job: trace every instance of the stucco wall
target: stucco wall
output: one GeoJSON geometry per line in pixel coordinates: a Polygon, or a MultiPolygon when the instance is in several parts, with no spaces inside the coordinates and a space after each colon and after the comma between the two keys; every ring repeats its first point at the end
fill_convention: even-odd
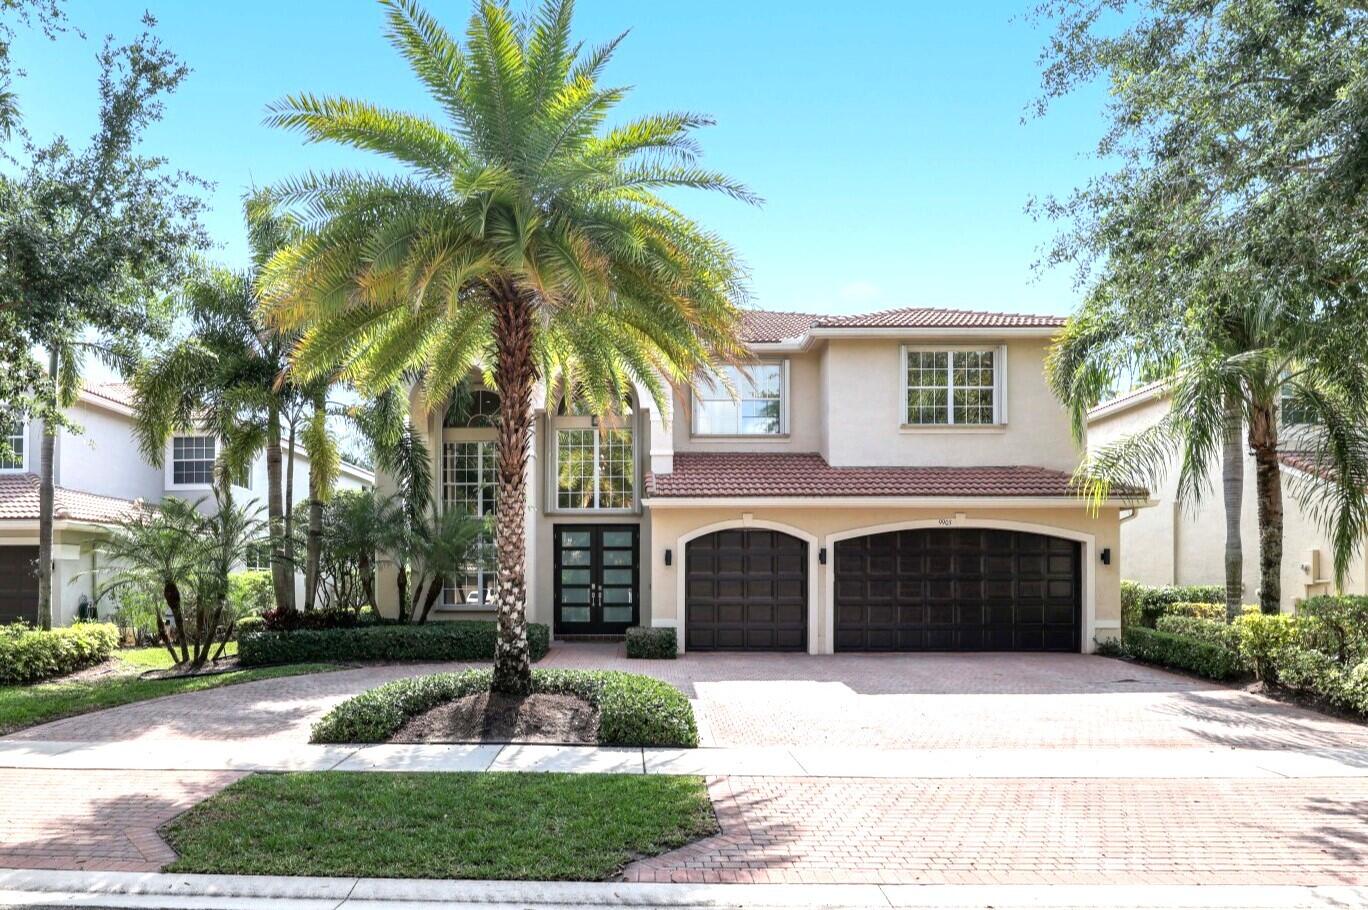
{"type": "MultiPolygon", "coordinates": [[[[767,522],[816,539],[816,547],[833,547],[829,536],[848,531],[917,522],[948,523],[952,527],[984,526],[989,521],[1047,534],[1051,528],[1092,536],[1092,544],[1084,544],[1085,649],[1092,650],[1091,626],[1095,637],[1104,638],[1118,634],[1120,615],[1119,587],[1122,559],[1117,508],[1103,509],[1094,517],[1081,507],[1045,509],[903,509],[871,506],[851,508],[726,508],[659,508],[648,511],[653,548],[642,556],[653,577],[651,623],[682,628],[683,618],[678,589],[684,566],[684,540],[704,528],[762,526],[767,522]],[[1112,565],[1102,566],[1098,555],[1103,548],[1112,549],[1112,565]],[[664,566],[664,549],[673,549],[673,565],[664,566]],[[1091,618],[1087,616],[1090,590],[1092,594],[1091,618]]],[[[815,566],[816,623],[809,612],[810,649],[822,654],[831,651],[830,573],[832,562],[815,566]]]]}
{"type": "MultiPolygon", "coordinates": [[[[55,484],[71,489],[130,499],[140,498],[155,503],[162,498],[164,486],[162,470],[151,465],[142,457],[133,434],[132,418],[78,401],[68,415],[84,431],[79,434],[64,432],[57,439],[58,454],[54,466],[55,484]]],[[[37,447],[29,469],[36,473],[38,469],[37,447]]]]}
{"type": "Polygon", "coordinates": [[[696,436],[692,433],[692,403],[687,391],[676,400],[672,425],[673,446],[675,452],[716,451],[771,451],[816,452],[822,449],[822,412],[820,404],[820,388],[821,358],[817,352],[804,352],[774,357],[788,360],[788,431],[786,435],[774,437],[718,437],[696,436]]]}
{"type": "MultiPolygon", "coordinates": [[[[1001,427],[905,427],[905,383],[901,362],[902,343],[918,344],[917,338],[881,340],[834,340],[829,343],[822,376],[828,462],[837,466],[896,465],[1033,465],[1072,472],[1080,454],[1072,440],[1066,415],[1046,385],[1042,364],[1047,343],[1044,339],[1006,339],[1006,425],[1001,427]]],[[[936,339],[932,344],[972,344],[977,347],[996,348],[999,339],[936,339]]]]}

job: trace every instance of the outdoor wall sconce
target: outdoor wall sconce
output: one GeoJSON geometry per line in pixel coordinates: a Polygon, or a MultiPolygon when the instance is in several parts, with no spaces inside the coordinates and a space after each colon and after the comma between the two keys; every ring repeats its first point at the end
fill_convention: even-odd
{"type": "Polygon", "coordinates": [[[672,551],[670,548],[666,548],[664,552],[664,563],[667,567],[672,565],[672,551]]]}
{"type": "Polygon", "coordinates": [[[1100,560],[1103,565],[1111,565],[1111,552],[1110,548],[1103,548],[1100,553],[1100,560]]]}
{"type": "Polygon", "coordinates": [[[827,551],[825,547],[819,548],[818,557],[819,555],[819,563],[822,565],[826,565],[827,561],[827,551]]]}

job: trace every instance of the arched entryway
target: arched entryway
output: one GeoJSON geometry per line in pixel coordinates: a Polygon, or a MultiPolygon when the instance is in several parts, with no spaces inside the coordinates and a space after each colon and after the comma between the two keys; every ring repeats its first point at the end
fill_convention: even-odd
{"type": "Polygon", "coordinates": [[[776,529],[737,527],[695,536],[685,544],[684,591],[685,647],[688,651],[734,650],[739,651],[807,651],[809,631],[808,542],[776,529]]]}
{"type": "Polygon", "coordinates": [[[1042,533],[987,527],[918,527],[849,537],[834,543],[834,650],[839,651],[1080,651],[1083,631],[1082,543],[1042,533]]]}

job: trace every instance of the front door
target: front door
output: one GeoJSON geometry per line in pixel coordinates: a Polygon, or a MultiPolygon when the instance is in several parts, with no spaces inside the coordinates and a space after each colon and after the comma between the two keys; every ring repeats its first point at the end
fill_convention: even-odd
{"type": "Polygon", "coordinates": [[[639,625],[639,527],[635,525],[556,525],[555,530],[555,632],[559,635],[621,635],[629,626],[639,625]]]}

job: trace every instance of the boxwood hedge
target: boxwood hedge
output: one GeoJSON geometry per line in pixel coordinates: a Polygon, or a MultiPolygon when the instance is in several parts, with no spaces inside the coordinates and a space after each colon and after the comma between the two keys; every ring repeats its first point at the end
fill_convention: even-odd
{"type": "MultiPolygon", "coordinates": [[[[596,706],[600,716],[598,740],[602,745],[696,747],[699,741],[694,714],[686,697],[675,687],[650,677],[617,671],[542,669],[532,671],[534,692],[575,695],[596,706]]],[[[367,691],[336,706],[312,728],[311,743],[382,743],[395,734],[409,719],[455,699],[488,690],[493,671],[478,669],[456,673],[401,679],[367,691]]]]}
{"type": "Polygon", "coordinates": [[[1123,630],[1123,646],[1128,654],[1139,659],[1190,671],[1215,680],[1224,680],[1236,675],[1242,670],[1239,655],[1230,649],[1221,645],[1142,627],[1131,627],[1123,630]]]}
{"type": "Polygon", "coordinates": [[[677,655],[677,639],[676,630],[672,628],[640,627],[631,627],[626,630],[625,641],[626,657],[636,659],[675,659],[677,655]]]}
{"type": "Polygon", "coordinates": [[[0,626],[0,684],[23,684],[70,673],[101,663],[109,658],[118,643],[118,631],[114,625],[106,623],[78,623],[73,626],[42,631],[19,624],[0,626]]]}
{"type": "MultiPolygon", "coordinates": [[[[306,629],[272,631],[254,625],[239,635],[239,660],[245,666],[324,661],[484,661],[494,659],[497,628],[493,621],[464,620],[416,625],[378,625],[341,629],[306,629]]],[[[528,624],[528,638],[532,660],[540,660],[549,650],[550,630],[545,624],[528,624]]]]}

